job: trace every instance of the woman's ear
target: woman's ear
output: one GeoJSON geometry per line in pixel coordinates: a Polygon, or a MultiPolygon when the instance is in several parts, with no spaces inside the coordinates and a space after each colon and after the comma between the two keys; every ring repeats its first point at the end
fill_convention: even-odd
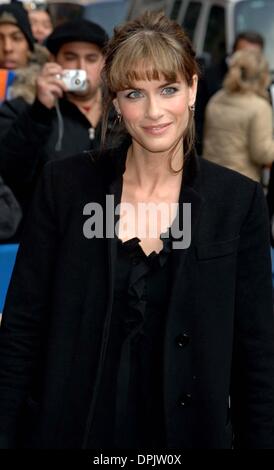
{"type": "Polygon", "coordinates": [[[189,88],[189,106],[193,106],[195,104],[197,92],[198,81],[198,77],[195,73],[192,78],[192,83],[190,87],[189,88]]]}
{"type": "Polygon", "coordinates": [[[113,104],[116,110],[117,114],[121,114],[117,98],[114,98],[113,100],[113,104]]]}

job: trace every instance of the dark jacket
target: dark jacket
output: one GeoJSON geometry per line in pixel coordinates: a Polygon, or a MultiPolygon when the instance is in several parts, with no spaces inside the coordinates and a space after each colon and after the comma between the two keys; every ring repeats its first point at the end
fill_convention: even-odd
{"type": "Polygon", "coordinates": [[[22,213],[18,203],[10,189],[5,185],[1,177],[0,178],[0,242],[2,242],[14,235],[20,222],[22,217],[22,213]]]}
{"type": "Polygon", "coordinates": [[[267,196],[267,200],[269,212],[270,224],[270,234],[271,244],[273,248],[274,246],[274,166],[272,163],[270,174],[267,196]]]}
{"type": "Polygon", "coordinates": [[[47,161],[59,159],[76,154],[85,150],[98,149],[100,145],[100,136],[101,130],[100,125],[93,129],[90,123],[81,111],[72,103],[66,99],[59,100],[60,111],[62,118],[62,123],[58,119],[56,108],[49,110],[37,100],[31,105],[27,104],[21,97],[5,102],[0,108],[0,171],[3,177],[14,193],[25,213],[28,206],[36,180],[43,166],[47,161]]]}
{"type": "MultiPolygon", "coordinates": [[[[184,166],[183,189],[180,202],[191,202],[192,222],[192,243],[188,249],[172,250],[172,288],[167,315],[162,366],[164,380],[163,387],[167,442],[167,448],[231,448],[233,427],[234,446],[244,448],[274,448],[274,328],[266,203],[260,185],[239,174],[192,156],[184,166]]],[[[124,172],[125,148],[112,153],[108,152],[96,160],[88,153],[46,165],[34,199],[30,216],[19,251],[4,311],[0,334],[0,440],[2,447],[22,445],[41,448],[84,448],[89,440],[108,340],[114,280],[116,238],[84,238],[82,225],[90,216],[82,214],[84,206],[91,201],[105,207],[105,197],[113,180],[124,172]]]]}
{"type": "Polygon", "coordinates": [[[220,62],[207,66],[200,59],[199,63],[201,72],[201,76],[199,80],[198,87],[196,102],[195,120],[196,130],[196,138],[198,150],[199,155],[203,155],[203,146],[204,130],[205,112],[206,106],[209,100],[216,92],[222,88],[222,84],[226,73],[228,69],[227,65],[226,58],[223,58],[220,62]]]}

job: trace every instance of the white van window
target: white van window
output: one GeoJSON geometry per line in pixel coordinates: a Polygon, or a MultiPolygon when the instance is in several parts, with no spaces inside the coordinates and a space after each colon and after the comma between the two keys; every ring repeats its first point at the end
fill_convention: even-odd
{"type": "Polygon", "coordinates": [[[201,2],[193,1],[191,2],[190,2],[188,6],[184,17],[182,26],[183,26],[191,40],[193,40],[196,24],[199,17],[199,15],[201,8],[201,2]]]}
{"type": "Polygon", "coordinates": [[[173,4],[173,6],[170,14],[170,18],[176,20],[177,20],[178,16],[179,16],[179,12],[181,8],[182,4],[182,0],[175,0],[173,4]]]}
{"type": "Polygon", "coordinates": [[[84,13],[84,18],[95,22],[103,26],[111,37],[113,33],[113,27],[123,22],[126,18],[128,13],[129,5],[129,0],[105,0],[98,2],[93,2],[85,6],[84,13]]]}
{"type": "Polygon", "coordinates": [[[128,14],[129,4],[129,0],[94,0],[89,2],[89,0],[68,0],[68,2],[61,0],[48,0],[49,8],[51,14],[54,20],[54,24],[57,25],[63,23],[68,20],[73,20],[79,17],[83,17],[103,26],[110,36],[112,35],[114,26],[126,20],[128,14]]]}
{"type": "Polygon", "coordinates": [[[205,38],[204,49],[210,59],[211,64],[215,64],[218,63],[222,60],[226,53],[225,25],[225,12],[223,7],[219,6],[213,6],[210,10],[208,20],[208,24],[205,38]]]}

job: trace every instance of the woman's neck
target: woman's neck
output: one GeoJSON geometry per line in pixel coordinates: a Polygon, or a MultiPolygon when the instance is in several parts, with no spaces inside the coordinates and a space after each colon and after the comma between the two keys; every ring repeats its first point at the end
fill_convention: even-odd
{"type": "Polygon", "coordinates": [[[153,153],[134,143],[129,147],[127,156],[125,177],[129,183],[134,181],[136,186],[145,191],[151,194],[159,188],[163,187],[176,177],[181,178],[181,171],[183,164],[183,149],[182,144],[178,145],[174,150],[162,153],[153,153]]]}

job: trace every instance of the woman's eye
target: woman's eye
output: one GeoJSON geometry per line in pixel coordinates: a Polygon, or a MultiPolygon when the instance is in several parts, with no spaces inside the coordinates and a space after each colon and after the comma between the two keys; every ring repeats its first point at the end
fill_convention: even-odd
{"type": "Polygon", "coordinates": [[[126,97],[130,99],[136,99],[140,97],[141,95],[141,94],[138,90],[134,90],[132,91],[128,93],[127,93],[126,97]]]}
{"type": "Polygon", "coordinates": [[[162,94],[167,95],[173,95],[177,90],[177,88],[173,87],[166,87],[162,90],[162,94]]]}

